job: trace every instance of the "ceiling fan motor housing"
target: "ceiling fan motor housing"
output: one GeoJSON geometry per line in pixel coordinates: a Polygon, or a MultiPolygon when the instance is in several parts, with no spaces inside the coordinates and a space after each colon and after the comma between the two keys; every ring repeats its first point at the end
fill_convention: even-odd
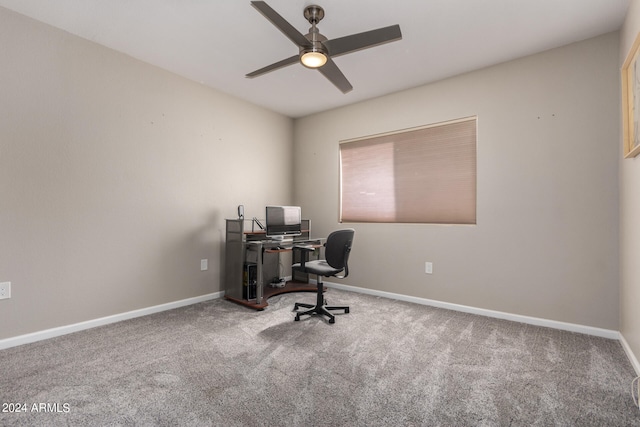
{"type": "MultiPolygon", "coordinates": [[[[304,36],[309,40],[310,44],[309,46],[304,46],[300,47],[299,54],[301,59],[305,54],[311,53],[315,53],[325,55],[323,56],[328,57],[328,53],[324,46],[322,42],[327,40],[327,38],[318,32],[318,28],[312,27],[309,32],[309,33],[304,36]]],[[[304,61],[301,61],[303,65],[307,66],[304,61]]],[[[310,68],[318,68],[316,67],[307,67],[310,68]]]]}

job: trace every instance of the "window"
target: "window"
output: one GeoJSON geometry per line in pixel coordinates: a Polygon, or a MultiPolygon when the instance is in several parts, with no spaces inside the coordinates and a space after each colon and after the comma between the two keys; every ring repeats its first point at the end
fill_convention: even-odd
{"type": "Polygon", "coordinates": [[[476,151],[477,117],[472,117],[417,128],[340,142],[340,222],[435,223],[458,224],[476,224],[476,151]]]}

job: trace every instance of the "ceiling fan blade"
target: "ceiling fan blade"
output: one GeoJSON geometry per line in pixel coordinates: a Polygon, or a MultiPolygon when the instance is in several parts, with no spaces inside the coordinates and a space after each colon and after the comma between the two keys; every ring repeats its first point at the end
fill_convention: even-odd
{"type": "Polygon", "coordinates": [[[323,42],[323,45],[327,48],[329,55],[333,57],[372,47],[393,41],[400,40],[402,36],[399,25],[393,25],[391,26],[377,29],[334,39],[323,42]]]}
{"type": "Polygon", "coordinates": [[[305,36],[301,33],[280,15],[265,2],[263,1],[252,1],[251,4],[255,8],[267,19],[275,26],[286,36],[297,45],[301,47],[304,46],[310,46],[310,43],[305,36]]]}
{"type": "Polygon", "coordinates": [[[326,64],[317,69],[321,73],[339,89],[344,93],[350,92],[353,88],[349,82],[344,75],[331,58],[328,58],[326,64]]]}
{"type": "Polygon", "coordinates": [[[299,62],[299,55],[294,55],[290,57],[267,66],[257,70],[245,75],[245,77],[250,78],[256,77],[260,75],[265,74],[274,70],[288,66],[299,62]]]}

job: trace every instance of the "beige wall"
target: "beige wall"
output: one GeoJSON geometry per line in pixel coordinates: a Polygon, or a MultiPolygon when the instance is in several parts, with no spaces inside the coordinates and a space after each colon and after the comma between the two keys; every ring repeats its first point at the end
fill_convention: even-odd
{"type": "Polygon", "coordinates": [[[296,178],[294,198],[313,221],[315,234],[324,234],[343,225],[357,229],[351,261],[351,275],[345,282],[350,285],[528,316],[614,330],[619,328],[618,210],[619,106],[618,32],[602,36],[425,86],[297,120],[294,126],[296,178]],[[477,226],[454,226],[398,224],[338,224],[338,141],[347,139],[474,115],[478,115],[478,155],[477,226]],[[424,274],[424,261],[433,261],[433,275],[424,274]]]}
{"type": "Polygon", "coordinates": [[[236,217],[236,206],[244,202],[247,216],[259,215],[268,203],[291,203],[291,170],[271,170],[265,180],[264,164],[292,163],[292,120],[233,98],[92,43],[0,8],[0,243],[0,282],[12,281],[12,299],[0,300],[0,339],[221,291],[220,280],[225,217],[236,217]],[[200,259],[209,259],[209,271],[200,272],[200,259]]]}
{"type": "MultiPolygon", "coordinates": [[[[640,253],[640,208],[640,191],[638,187],[640,180],[640,156],[632,159],[622,159],[620,149],[620,186],[621,210],[621,312],[620,331],[636,357],[640,358],[640,263],[638,257],[640,253]]],[[[621,67],[637,35],[640,31],[640,1],[632,0],[620,37],[620,54],[619,63],[621,67]]]]}
{"type": "MultiPolygon", "coordinates": [[[[0,8],[0,56],[11,59],[0,64],[0,279],[13,282],[12,299],[0,301],[0,339],[219,291],[225,217],[234,217],[236,204],[245,203],[247,216],[260,215],[265,204],[297,202],[312,221],[315,236],[343,226],[354,226],[357,231],[348,284],[459,304],[615,330],[620,327],[638,355],[638,316],[630,306],[640,299],[633,265],[623,269],[622,314],[619,325],[618,213],[619,123],[619,53],[628,39],[614,33],[422,87],[294,121],[246,103],[0,8]],[[341,140],[478,114],[478,226],[338,224],[338,140],[341,140]],[[272,169],[264,180],[264,164],[294,164],[294,170],[272,169]],[[434,262],[434,275],[424,275],[424,261],[434,262]],[[210,259],[208,272],[198,270],[202,258],[210,259]]],[[[623,162],[622,228],[630,228],[634,209],[626,207],[632,196],[623,183],[636,161],[623,162]]],[[[623,255],[631,259],[633,240],[622,240],[623,255]]]]}

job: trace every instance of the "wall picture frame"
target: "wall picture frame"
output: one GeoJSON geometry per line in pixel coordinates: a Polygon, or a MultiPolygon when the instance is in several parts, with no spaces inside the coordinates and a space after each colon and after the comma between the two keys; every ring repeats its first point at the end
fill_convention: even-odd
{"type": "Polygon", "coordinates": [[[632,158],[640,154],[640,51],[640,33],[638,33],[621,69],[622,95],[623,137],[623,154],[625,158],[632,158]]]}

